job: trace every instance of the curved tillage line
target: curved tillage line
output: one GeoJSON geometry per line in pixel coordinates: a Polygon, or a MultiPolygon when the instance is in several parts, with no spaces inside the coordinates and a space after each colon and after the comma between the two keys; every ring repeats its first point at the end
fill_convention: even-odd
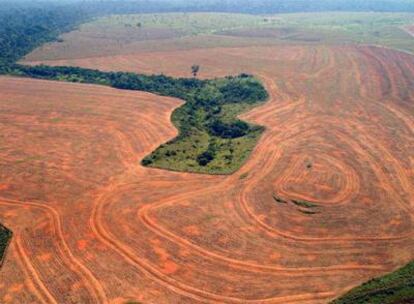
{"type": "MultiPolygon", "coordinates": [[[[222,261],[230,264],[238,268],[247,269],[252,268],[258,271],[292,272],[296,272],[298,268],[292,269],[282,267],[268,266],[245,262],[238,260],[229,258],[204,249],[185,239],[178,236],[156,224],[148,214],[153,209],[160,208],[166,205],[173,205],[187,198],[191,198],[197,196],[201,197],[205,194],[227,189],[227,185],[221,185],[216,187],[208,188],[203,191],[196,190],[192,192],[188,192],[181,196],[164,202],[163,201],[142,207],[138,212],[138,215],[147,227],[157,234],[173,242],[177,242],[185,246],[190,247],[204,256],[205,255],[209,256],[214,259],[218,259],[222,261]]],[[[299,268],[303,272],[331,271],[357,269],[377,270],[384,269],[384,267],[378,266],[363,265],[359,266],[338,266],[315,268],[299,268]]],[[[349,189],[349,193],[353,190],[358,189],[357,187],[349,189]]],[[[353,185],[356,183],[351,183],[349,184],[353,185]]],[[[269,102],[273,100],[273,97],[269,102]]]]}
{"type": "Polygon", "coordinates": [[[58,304],[57,300],[54,297],[49,291],[45,285],[42,281],[36,270],[31,263],[29,258],[25,252],[21,243],[21,236],[17,233],[13,238],[13,246],[22,266],[21,268],[25,274],[25,276],[29,279],[27,283],[33,295],[37,297],[41,303],[47,303],[58,304]]]}
{"type": "MultiPolygon", "coordinates": [[[[157,206],[153,206],[149,207],[144,207],[144,208],[140,210],[139,214],[140,214],[142,219],[148,224],[152,225],[153,230],[158,228],[158,233],[163,236],[166,237],[166,235],[168,235],[172,238],[172,234],[168,234],[165,230],[163,231],[159,231],[159,227],[158,227],[151,222],[150,219],[147,214],[148,210],[156,207],[157,206]]],[[[180,198],[183,199],[186,197],[191,197],[195,194],[203,194],[199,192],[201,191],[196,191],[196,193],[188,193],[184,195],[184,196],[180,198]]],[[[169,203],[175,203],[170,200],[171,201],[163,202],[160,203],[155,205],[161,205],[169,203]]],[[[208,188],[205,192],[209,192],[217,189],[208,188]]],[[[375,266],[371,266],[370,269],[374,269],[378,270],[379,268],[375,266]]],[[[174,238],[171,240],[179,241],[178,237],[174,238]]],[[[240,261],[235,260],[232,261],[240,264],[240,261]]],[[[361,267],[357,266],[353,269],[361,269],[361,267]]],[[[217,255],[213,257],[215,258],[219,257],[217,255]]],[[[253,265],[248,265],[246,266],[250,267],[253,265]]],[[[186,243],[187,247],[190,244],[186,243]]],[[[349,267],[345,266],[343,267],[347,268],[349,267]]],[[[97,224],[99,221],[96,220],[97,224]]],[[[102,227],[103,231],[105,228],[102,227]]],[[[97,216],[99,216],[98,214],[99,212],[98,211],[97,216]]],[[[101,213],[101,209],[99,209],[100,211],[101,213]]],[[[226,261],[229,262],[229,260],[226,261]]]]}
{"type": "MultiPolygon", "coordinates": [[[[384,147],[381,144],[380,147],[381,151],[385,153],[392,161],[393,165],[399,170],[397,175],[400,180],[401,185],[405,188],[407,194],[409,193],[413,186],[409,179],[405,173],[405,170],[401,166],[397,159],[384,147]]],[[[390,105],[386,104],[379,104],[386,108],[389,112],[393,113],[397,118],[403,122],[410,131],[414,138],[414,119],[390,105]]],[[[414,212],[413,206],[411,206],[411,213],[414,212]]],[[[413,146],[414,149],[414,145],[413,146]]]]}
{"type": "MultiPolygon", "coordinates": [[[[381,91],[381,95],[380,96],[381,98],[388,97],[393,93],[398,92],[396,84],[392,80],[390,77],[390,72],[389,74],[387,64],[384,63],[383,58],[372,52],[371,48],[365,48],[360,51],[368,58],[369,58],[376,63],[375,70],[376,68],[376,73],[373,75],[381,75],[381,78],[379,79],[380,85],[378,86],[381,91]]],[[[373,77],[371,73],[370,75],[372,77],[373,77]]]]}
{"type": "MultiPolygon", "coordinates": [[[[151,209],[160,208],[165,205],[176,204],[180,203],[181,199],[174,199],[166,202],[162,202],[152,205],[148,205],[143,207],[138,210],[138,217],[142,220],[146,227],[158,235],[174,243],[178,243],[184,246],[192,249],[198,252],[202,257],[217,260],[226,265],[231,265],[232,267],[248,271],[262,272],[278,274],[287,274],[291,275],[299,272],[298,276],[304,273],[308,273],[313,274],[323,272],[331,272],[353,270],[357,269],[374,270],[384,270],[385,268],[381,266],[370,265],[354,266],[338,266],[316,267],[305,267],[293,268],[273,266],[268,266],[234,259],[206,250],[199,246],[161,227],[161,225],[157,225],[155,221],[152,220],[148,213],[151,209]]],[[[197,193],[198,195],[210,192],[211,189],[197,193]]]]}
{"type": "MultiPolygon", "coordinates": [[[[305,75],[310,79],[314,79],[319,78],[323,75],[328,73],[331,70],[335,68],[336,61],[334,60],[334,56],[333,51],[329,48],[324,48],[323,50],[325,54],[328,53],[328,63],[320,64],[319,63],[320,69],[313,73],[309,73],[305,75]]],[[[316,51],[316,53],[317,53],[321,51],[319,47],[316,51]]],[[[315,58],[318,55],[319,58],[320,56],[317,54],[315,54],[315,58]]]]}
{"type": "Polygon", "coordinates": [[[388,111],[392,113],[402,121],[411,132],[414,137],[414,119],[408,115],[399,110],[395,107],[389,104],[379,104],[384,107],[388,110],[388,111]]]}
{"type": "MultiPolygon", "coordinates": [[[[95,206],[91,218],[90,223],[95,234],[101,241],[118,253],[131,265],[139,269],[158,283],[176,293],[193,299],[199,301],[211,303],[253,303],[257,304],[262,303],[295,303],[317,299],[324,299],[334,296],[333,292],[325,292],[313,294],[304,294],[295,296],[277,297],[265,299],[250,300],[233,297],[222,296],[193,287],[178,281],[164,274],[151,264],[136,256],[136,253],[130,248],[119,241],[109,232],[104,227],[101,213],[106,196],[102,193],[95,202],[95,206]]],[[[113,195],[116,191],[117,185],[111,185],[105,192],[109,195],[113,195]]],[[[379,270],[377,267],[375,270],[379,270]]],[[[374,268],[369,268],[373,270],[374,268]]]]}
{"type": "MultiPolygon", "coordinates": [[[[350,146],[357,148],[359,155],[363,156],[367,155],[366,151],[380,151],[380,155],[385,157],[386,160],[385,164],[391,163],[393,168],[397,173],[393,178],[398,179],[399,183],[406,193],[409,193],[412,188],[412,184],[407,176],[406,172],[395,157],[380,143],[370,136],[364,131],[364,141],[360,142],[351,139],[350,135],[343,133],[345,132],[338,131],[336,135],[337,137],[342,139],[344,142],[348,142],[350,146]]],[[[393,193],[393,197],[399,197],[398,192],[387,182],[389,179],[380,168],[384,166],[378,162],[380,161],[370,156],[367,161],[374,164],[371,168],[375,171],[376,175],[381,181],[385,181],[383,184],[393,193]]],[[[385,105],[380,103],[380,107],[384,107],[398,117],[402,121],[412,130],[412,122],[408,117],[389,105],[385,105]]],[[[400,203],[400,199],[396,200],[404,210],[406,210],[413,217],[414,209],[410,206],[400,203]]],[[[349,124],[356,126],[358,126],[358,124],[350,120],[349,124]]]]}
{"type": "Polygon", "coordinates": [[[325,238],[319,238],[299,237],[286,233],[280,231],[262,221],[248,206],[246,195],[247,190],[240,195],[240,205],[245,213],[250,219],[258,224],[258,226],[268,233],[275,236],[279,236],[288,239],[304,242],[354,242],[358,241],[363,242],[386,241],[396,241],[401,240],[408,239],[412,237],[413,233],[409,233],[405,235],[398,236],[380,237],[352,237],[342,238],[338,237],[334,238],[333,237],[325,238]]]}
{"type": "MultiPolygon", "coordinates": [[[[411,231],[412,201],[411,160],[399,161],[398,156],[410,151],[410,142],[399,143],[395,150],[392,146],[394,140],[385,129],[388,125],[402,130],[397,139],[410,139],[414,125],[411,115],[411,102],[414,95],[409,77],[414,71],[414,65],[400,55],[374,48],[299,46],[284,48],[280,46],[257,48],[214,49],[215,54],[226,54],[212,58],[204,50],[172,53],[168,60],[178,59],[177,63],[167,65],[162,69],[180,69],[194,53],[209,74],[245,69],[261,78],[270,94],[269,101],[242,115],[248,121],[265,126],[266,130],[246,163],[238,173],[223,178],[168,172],[140,167],[139,158],[152,149],[161,138],[172,137],[177,133],[171,123],[166,123],[171,113],[169,106],[150,108],[150,100],[145,102],[138,115],[127,116],[134,107],[124,107],[124,103],[103,103],[98,114],[104,117],[102,130],[109,133],[117,148],[112,152],[120,166],[91,191],[77,198],[89,218],[88,237],[93,238],[98,245],[90,250],[102,250],[99,260],[122,258],[123,266],[145,279],[143,284],[148,290],[139,290],[126,279],[125,286],[112,288],[105,273],[95,272],[115,298],[128,289],[129,295],[139,294],[151,301],[159,294],[161,302],[171,296],[193,303],[311,303],[327,301],[352,283],[366,276],[384,271],[410,254],[412,235],[411,231]],[[255,199],[269,198],[272,190],[286,199],[303,199],[316,202],[328,212],[319,216],[327,219],[324,227],[304,232],[301,227],[318,221],[319,214],[312,218],[286,209],[275,222],[266,214],[267,206],[277,215],[271,201],[255,206],[255,199]],[[202,235],[209,227],[203,225],[187,231],[202,233],[196,239],[184,234],[181,226],[190,222],[191,211],[195,217],[218,213],[217,233],[202,235]],[[377,230],[368,223],[370,230],[356,230],[350,226],[354,220],[357,227],[363,226],[370,215],[372,209],[388,222],[377,230]],[[169,275],[157,249],[177,264],[178,270],[169,275]],[[313,200],[301,189],[296,191],[303,181],[317,198],[320,189],[325,200],[313,200]],[[305,159],[316,153],[316,166],[304,173],[305,159]],[[265,282],[260,290],[240,290],[250,282],[255,285],[256,278],[265,282]],[[345,227],[334,227],[329,215],[347,222],[345,227]],[[390,216],[385,212],[385,202],[391,202],[394,209],[390,216]],[[309,282],[311,277],[316,279],[302,290],[300,285],[309,282]],[[332,208],[349,203],[340,209],[343,215],[332,208]],[[168,222],[170,213],[177,217],[176,221],[168,222]],[[283,283],[276,280],[278,275],[287,279],[283,283]],[[153,239],[159,241],[156,248],[150,244],[153,239]],[[83,203],[91,196],[93,204],[83,203]],[[135,192],[143,196],[135,201],[135,192]],[[117,115],[107,114],[115,108],[117,115]],[[126,115],[130,120],[119,123],[126,115]],[[392,119],[383,125],[381,119],[392,119]],[[198,198],[207,205],[199,206],[198,198]],[[216,237],[217,244],[208,243],[216,237]],[[294,264],[300,268],[283,267],[294,264]],[[212,204],[217,197],[221,202],[212,204]]],[[[84,274],[77,282],[96,301],[98,297],[88,277],[84,274]]],[[[34,290],[39,289],[39,301],[46,303],[52,302],[34,279],[29,282],[34,290]]],[[[71,154],[64,153],[65,173],[71,173],[71,154]]],[[[59,238],[57,251],[68,265],[67,254],[59,238]]],[[[61,122],[58,126],[77,127],[75,118],[61,122]]],[[[54,214],[49,211],[56,231],[61,230],[54,214]]],[[[99,265],[92,252],[89,266],[99,265]]],[[[165,53],[150,55],[154,62],[165,53]]],[[[125,67],[128,56],[121,56],[121,65],[125,67]]],[[[88,64],[92,66],[103,61],[92,59],[88,64]]],[[[147,71],[151,73],[152,65],[147,61],[147,71]]],[[[91,123],[101,123],[97,115],[91,123]]],[[[114,275],[121,279],[120,268],[114,275]]],[[[38,127],[53,128],[50,123],[38,127]]],[[[29,266],[22,268],[30,276],[29,266]]],[[[73,89],[66,84],[67,94],[73,89]]],[[[134,94],[124,91],[129,97],[134,98],[134,94]]],[[[76,174],[67,174],[75,181],[76,174]]],[[[72,223],[82,224],[83,218],[72,223]]],[[[25,251],[20,237],[20,249],[25,251]]],[[[92,170],[85,176],[94,176],[92,170]]],[[[97,87],[93,94],[100,94],[97,87]]],[[[61,216],[74,214],[70,211],[61,216]]],[[[60,288],[51,284],[50,288],[60,288]]]]}
{"type": "MultiPolygon", "coordinates": [[[[330,242],[334,241],[341,242],[348,241],[346,242],[364,241],[362,242],[381,241],[385,241],[400,240],[409,238],[414,233],[408,233],[410,234],[400,236],[376,237],[348,237],[342,238],[338,237],[332,238],[333,237],[320,238],[298,237],[278,230],[262,221],[250,208],[248,205],[248,201],[247,196],[254,188],[257,182],[253,179],[249,179],[242,191],[240,192],[238,202],[240,203],[241,209],[252,221],[257,223],[263,230],[275,236],[280,236],[284,238],[305,242],[330,242]]],[[[262,176],[266,176],[272,169],[272,166],[263,166],[268,169],[268,171],[262,172],[262,176]]],[[[286,142],[298,140],[293,137],[286,142]]],[[[350,141],[350,139],[346,137],[345,141],[350,141]]],[[[302,137],[305,132],[301,132],[302,137]]],[[[363,151],[361,155],[364,155],[363,151]]]]}
{"type": "MultiPolygon", "coordinates": [[[[67,264],[70,269],[73,269],[73,265],[78,268],[78,274],[81,279],[85,282],[86,287],[89,291],[94,297],[98,303],[107,303],[108,300],[100,282],[95,278],[91,271],[76,259],[72,253],[69,247],[64,239],[60,217],[56,210],[49,206],[43,204],[31,202],[24,202],[2,198],[0,198],[0,204],[27,206],[39,209],[45,212],[49,216],[54,228],[54,232],[56,233],[58,239],[57,246],[61,254],[63,261],[67,264]]],[[[30,270],[35,270],[32,266],[30,270]]]]}
{"type": "MultiPolygon", "coordinates": [[[[319,199],[317,203],[326,203],[325,207],[336,207],[340,205],[345,204],[350,200],[352,196],[357,194],[360,190],[360,178],[354,171],[349,169],[345,170],[345,164],[339,162],[335,159],[326,154],[323,154],[323,157],[318,156],[322,158],[334,168],[336,167],[339,168],[345,178],[345,188],[337,191],[338,192],[335,198],[328,201],[323,200],[319,199]]],[[[284,188],[289,184],[284,177],[288,178],[289,175],[284,175],[279,181],[278,193],[287,198],[299,198],[305,200],[313,201],[313,197],[307,197],[301,194],[292,193],[284,188]]],[[[302,165],[300,161],[296,162],[297,166],[290,169],[289,171],[297,171],[293,169],[296,169],[299,171],[304,172],[302,165]],[[299,170],[298,165],[300,168],[299,170]]]]}
{"type": "MultiPolygon", "coordinates": [[[[381,154],[386,156],[387,161],[392,161],[390,162],[394,165],[394,169],[398,172],[396,176],[400,182],[401,186],[408,192],[405,193],[410,193],[409,191],[412,186],[410,182],[406,176],[404,169],[400,165],[398,161],[391,155],[391,153],[380,144],[372,139],[367,135],[363,144],[361,142],[361,152],[363,151],[362,148],[363,146],[367,146],[371,148],[371,150],[377,150],[381,151],[381,154]]],[[[388,178],[380,168],[382,167],[374,160],[372,158],[371,161],[378,164],[372,168],[376,168],[375,172],[377,177],[380,177],[380,180],[384,181],[388,181],[388,178]]],[[[412,206],[408,206],[400,201],[398,198],[395,202],[397,202],[412,218],[414,215],[414,209],[412,206]]],[[[393,195],[393,197],[399,197],[398,193],[392,186],[388,184],[383,184],[393,195]]],[[[338,137],[343,136],[344,140],[346,137],[338,133],[338,137]]]]}
{"type": "Polygon", "coordinates": [[[215,300],[207,295],[205,295],[203,291],[193,290],[185,285],[168,278],[168,276],[164,275],[157,269],[150,264],[137,257],[133,250],[132,250],[127,246],[118,241],[108,232],[104,229],[100,215],[102,206],[107,196],[115,192],[118,185],[112,184],[106,188],[104,193],[102,193],[96,198],[90,220],[90,225],[97,238],[103,243],[123,257],[126,262],[133,266],[158,283],[176,293],[193,299],[198,301],[215,300]]]}

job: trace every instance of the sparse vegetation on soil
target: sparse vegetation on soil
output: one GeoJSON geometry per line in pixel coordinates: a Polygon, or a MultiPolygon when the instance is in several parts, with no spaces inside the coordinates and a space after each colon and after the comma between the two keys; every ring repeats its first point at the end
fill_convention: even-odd
{"type": "Polygon", "coordinates": [[[285,200],[273,194],[272,196],[274,200],[278,203],[281,203],[285,204],[289,203],[285,200]]]}
{"type": "Polygon", "coordinates": [[[315,204],[310,202],[299,200],[292,200],[293,203],[297,206],[307,208],[314,208],[318,206],[318,205],[315,204]]]}
{"type": "MultiPolygon", "coordinates": [[[[82,25],[79,30],[64,34],[61,38],[63,42],[45,45],[26,57],[26,62],[47,61],[47,64],[53,64],[53,60],[73,60],[85,58],[89,60],[94,57],[121,55],[126,55],[158,51],[169,51],[189,49],[267,45],[306,44],[318,44],[341,45],[345,44],[378,45],[414,52],[414,39],[404,28],[413,23],[414,13],[340,12],[323,12],[319,13],[298,13],[292,14],[258,15],[219,13],[175,13],[153,14],[119,15],[104,17],[82,25]],[[141,23],[141,27],[137,27],[136,23],[141,23]]],[[[135,72],[142,72],[133,65],[128,69],[135,68],[135,72]]],[[[79,61],[72,64],[77,65],[79,61]]]]}

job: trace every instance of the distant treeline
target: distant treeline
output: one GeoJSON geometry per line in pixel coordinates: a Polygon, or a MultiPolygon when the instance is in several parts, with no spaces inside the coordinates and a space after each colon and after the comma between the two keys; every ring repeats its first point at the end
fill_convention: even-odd
{"type": "Polygon", "coordinates": [[[71,82],[107,85],[115,88],[131,90],[139,90],[154,93],[165,96],[170,96],[196,102],[199,105],[210,108],[224,102],[244,102],[253,103],[259,100],[263,100],[268,96],[261,83],[248,74],[242,74],[236,77],[231,76],[220,79],[206,80],[202,80],[195,78],[175,78],[163,75],[146,75],[127,72],[105,72],[97,70],[78,67],[64,66],[55,66],[57,67],[42,65],[32,66],[16,64],[7,64],[0,67],[0,74],[27,77],[41,79],[66,81],[71,82]]]}
{"type": "Polygon", "coordinates": [[[202,0],[204,1],[196,0],[40,0],[36,1],[22,0],[8,0],[3,3],[21,7],[28,5],[40,7],[51,6],[51,4],[70,5],[81,9],[88,14],[97,15],[102,14],[135,13],[148,13],[180,11],[185,12],[204,11],[215,12],[233,12],[259,14],[278,13],[304,12],[327,11],[376,11],[383,12],[387,11],[391,12],[396,11],[414,11],[414,0],[202,0]]]}
{"type": "Polygon", "coordinates": [[[203,86],[206,80],[201,80],[194,78],[174,78],[163,75],[145,75],[126,72],[105,72],[97,70],[77,67],[56,67],[41,65],[35,66],[31,66],[16,64],[8,64],[0,67],[0,74],[10,75],[50,80],[55,80],[80,83],[85,83],[105,85],[120,89],[137,90],[150,92],[165,96],[170,96],[184,99],[188,98],[188,94],[192,90],[203,86]]]}
{"type": "Polygon", "coordinates": [[[330,11],[388,11],[392,12],[401,11],[414,12],[414,0],[270,0],[205,0],[201,1],[191,0],[102,0],[98,1],[92,0],[75,0],[71,1],[65,0],[34,1],[24,0],[5,0],[0,7],[0,62],[14,62],[44,43],[55,40],[62,33],[71,30],[79,24],[96,17],[111,14],[170,12],[230,12],[260,14],[301,12],[330,11]]]}
{"type": "MultiPolygon", "coordinates": [[[[230,12],[256,14],[291,13],[298,12],[338,11],[367,11],[390,12],[414,11],[414,0],[205,0],[201,1],[195,0],[160,0],[156,1],[151,1],[156,7],[156,3],[163,3],[164,10],[195,11],[222,12],[230,12]]],[[[133,1],[122,1],[124,8],[128,7],[133,8],[133,1]]]]}

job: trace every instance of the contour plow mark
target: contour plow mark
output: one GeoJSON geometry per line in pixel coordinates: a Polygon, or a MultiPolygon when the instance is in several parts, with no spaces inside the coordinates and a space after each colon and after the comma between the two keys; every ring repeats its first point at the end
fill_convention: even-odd
{"type": "MultiPolygon", "coordinates": [[[[168,231],[151,219],[148,213],[151,209],[164,207],[162,205],[180,203],[181,199],[179,199],[157,204],[157,206],[150,205],[142,208],[138,211],[139,217],[145,224],[147,227],[160,236],[173,242],[178,243],[188,248],[190,248],[198,252],[201,256],[210,258],[213,260],[218,260],[225,265],[229,266],[230,265],[235,268],[250,271],[281,274],[287,274],[292,275],[296,274],[299,276],[303,273],[313,273],[315,276],[320,273],[343,271],[360,269],[367,270],[384,270],[384,266],[376,265],[334,266],[322,267],[292,268],[267,265],[262,265],[229,258],[204,249],[185,239],[168,231]]],[[[204,193],[197,193],[198,195],[202,195],[204,193]]]]}
{"type": "Polygon", "coordinates": [[[21,237],[19,235],[15,235],[13,242],[13,248],[14,248],[22,266],[23,271],[24,271],[27,278],[30,283],[28,284],[31,291],[39,300],[42,303],[48,303],[57,304],[58,302],[50,292],[42,281],[36,270],[31,263],[29,258],[25,252],[22,245],[21,237]]]}
{"type": "MultiPolygon", "coordinates": [[[[69,269],[76,270],[77,273],[97,302],[106,303],[108,300],[101,284],[87,267],[86,267],[74,256],[66,242],[62,230],[62,225],[60,217],[57,211],[53,208],[45,204],[30,202],[24,202],[2,198],[0,198],[0,204],[27,207],[39,209],[46,213],[53,224],[54,231],[53,232],[57,237],[57,247],[59,248],[60,256],[69,269]]],[[[21,244],[21,242],[17,245],[21,257],[25,260],[25,264],[28,265],[28,258],[24,256],[21,244]]],[[[36,274],[34,268],[30,265],[30,272],[36,277],[36,281],[40,284],[41,280],[36,274]]],[[[47,297],[50,301],[51,297],[47,296],[47,297]]],[[[20,241],[20,236],[18,240],[20,241]]]]}
{"type": "MultiPolygon", "coordinates": [[[[256,181],[253,179],[249,179],[245,187],[241,192],[238,200],[245,214],[266,231],[276,236],[280,236],[298,241],[309,242],[325,242],[336,241],[341,242],[346,241],[351,242],[360,241],[367,242],[400,240],[410,238],[413,234],[412,232],[404,235],[380,237],[363,237],[341,238],[307,238],[299,237],[282,232],[268,225],[259,218],[249,207],[250,202],[248,196],[253,191],[255,187],[261,181],[256,181]]],[[[340,136],[341,131],[337,131],[335,134],[345,142],[350,142],[350,137],[345,134],[340,136]]],[[[357,191],[359,187],[355,180],[356,176],[351,179],[352,191],[357,191]]],[[[381,180],[387,180],[386,176],[380,172],[376,172],[376,176],[381,180]]],[[[375,160],[369,158],[369,162],[373,163],[374,167],[378,167],[375,160]]],[[[346,198],[352,192],[348,189],[342,199],[346,198]]],[[[365,155],[366,148],[365,150],[359,149],[358,154],[365,155]]],[[[263,175],[266,176],[272,169],[268,169],[268,172],[263,168],[263,175]]],[[[354,147],[358,146],[358,142],[351,142],[350,145],[354,147]]],[[[285,185],[288,181],[279,180],[280,185],[285,185]]],[[[401,169],[400,176],[405,176],[405,173],[401,169]]],[[[266,168],[271,168],[270,164],[263,166],[266,168]]],[[[289,169],[293,171],[298,170],[293,167],[289,169]]],[[[383,154],[387,156],[387,152],[384,149],[383,154]]],[[[297,141],[297,138],[292,138],[291,141],[297,141]]],[[[396,192],[390,188],[393,193],[398,196],[396,192]]],[[[305,133],[301,132],[301,136],[305,136],[305,133]]],[[[406,209],[405,204],[400,206],[406,209]]],[[[286,140],[283,144],[287,144],[286,140]]],[[[270,158],[267,162],[271,162],[270,158]]],[[[288,192],[284,194],[288,196],[288,192]]],[[[393,158],[389,155],[390,159],[393,158]]]]}
{"type": "MultiPolygon", "coordinates": [[[[156,265],[147,262],[139,258],[131,248],[117,240],[103,225],[103,217],[100,215],[105,201],[118,192],[117,188],[124,186],[120,184],[118,185],[113,185],[107,189],[107,195],[100,196],[96,203],[96,208],[91,219],[91,224],[97,236],[115,251],[125,258],[130,264],[142,271],[162,285],[177,293],[195,300],[204,302],[249,303],[289,303],[306,302],[310,300],[332,297],[333,293],[329,292],[324,292],[316,295],[308,294],[302,294],[297,296],[283,297],[277,297],[266,299],[249,300],[222,296],[201,290],[190,286],[174,279],[162,273],[156,265]]],[[[184,239],[175,237],[170,233],[166,233],[159,227],[148,222],[145,216],[140,215],[141,220],[145,223],[147,227],[163,237],[174,241],[178,241],[182,244],[192,249],[196,249],[202,255],[206,254],[214,260],[218,259],[225,264],[228,263],[233,267],[250,271],[271,271],[281,273],[285,273],[291,275],[303,271],[317,274],[318,273],[332,270],[334,272],[355,269],[352,267],[338,267],[315,269],[291,269],[280,267],[259,267],[259,265],[246,263],[232,259],[227,259],[224,257],[204,250],[185,241],[184,239]]],[[[181,197],[176,200],[165,202],[157,203],[156,209],[163,204],[174,204],[185,198],[181,197]]],[[[147,207],[143,207],[137,212],[140,214],[152,208],[152,203],[147,207]]],[[[207,193],[213,189],[206,189],[197,194],[207,193]]],[[[377,267],[372,267],[371,270],[380,270],[383,268],[377,267]]],[[[196,192],[192,193],[186,193],[185,196],[189,195],[193,196],[196,192]]]]}
{"type": "MultiPolygon", "coordinates": [[[[248,161],[234,175],[223,177],[176,173],[140,167],[139,160],[161,143],[175,136],[176,132],[170,121],[172,105],[160,107],[162,97],[142,102],[128,91],[135,102],[99,103],[81,111],[79,117],[90,111],[102,111],[104,123],[94,114],[86,117],[102,127],[98,135],[74,140],[73,147],[90,138],[98,142],[108,133],[102,148],[82,156],[94,164],[71,172],[71,155],[64,156],[64,177],[69,183],[91,181],[87,192],[68,202],[58,215],[42,209],[56,231],[73,224],[87,227],[71,231],[65,228],[61,233],[83,233],[95,241],[81,257],[105,289],[106,298],[101,298],[91,279],[77,266],[74,271],[93,302],[115,302],[121,298],[135,299],[146,303],[324,303],[353,286],[413,259],[413,219],[412,146],[409,141],[413,134],[414,124],[411,118],[413,92],[410,80],[414,72],[414,62],[393,51],[366,47],[321,47],[314,45],[219,49],[173,52],[167,59],[175,64],[162,64],[167,60],[163,52],[154,53],[151,60],[144,60],[149,73],[162,72],[173,75],[188,74],[188,59],[205,67],[206,77],[222,76],[240,70],[259,76],[271,95],[267,102],[242,115],[243,119],[266,128],[248,161]],[[317,206],[314,213],[302,213],[292,200],[308,201],[317,206]],[[95,182],[91,179],[96,169],[104,168],[109,161],[108,174],[95,182]],[[117,146],[105,162],[94,160],[113,146],[117,146]],[[103,261],[109,265],[111,276],[101,271],[103,261]],[[115,116],[108,116],[121,105],[126,108],[115,116]],[[287,204],[275,202],[273,195],[280,196],[287,204]],[[79,203],[83,207],[79,209],[69,207],[79,203]]],[[[43,124],[50,129],[64,127],[88,136],[86,118],[81,125],[72,117],[57,124],[43,124]]],[[[88,61],[99,69],[109,60],[112,68],[116,68],[118,58],[123,67],[137,54],[88,61]]],[[[57,251],[66,265],[72,263],[64,246],[59,244],[57,251]]],[[[41,282],[53,297],[56,286],[46,283],[39,275],[39,284],[32,280],[34,290],[41,282]]],[[[24,131],[26,115],[19,117],[19,129],[8,128],[10,135],[24,131]]],[[[27,252],[24,241],[34,236],[25,233],[20,235],[21,249],[27,252]]],[[[40,291],[39,302],[52,303],[44,291],[40,291]]],[[[32,128],[42,128],[41,119],[30,119],[32,128]]],[[[0,157],[9,163],[14,160],[5,152],[0,157]]],[[[62,243],[62,236],[56,232],[54,243],[62,243]]],[[[110,96],[120,94],[115,90],[104,91],[110,96]]]]}

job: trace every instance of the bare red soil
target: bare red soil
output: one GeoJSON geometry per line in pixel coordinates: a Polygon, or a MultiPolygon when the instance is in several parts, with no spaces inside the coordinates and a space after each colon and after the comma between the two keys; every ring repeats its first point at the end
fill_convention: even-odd
{"type": "Polygon", "coordinates": [[[119,91],[103,87],[9,78],[0,78],[1,177],[0,198],[0,220],[14,231],[14,237],[4,266],[0,274],[0,301],[6,303],[121,303],[129,299],[148,303],[325,303],[352,287],[370,278],[392,270],[414,258],[414,119],[414,58],[406,54],[374,47],[300,47],[288,46],[206,50],[170,53],[140,54],[135,57],[116,57],[68,62],[77,65],[111,69],[117,67],[124,69],[123,60],[144,65],[148,72],[163,72],[175,75],[188,75],[190,63],[200,63],[204,78],[242,72],[254,73],[263,79],[271,95],[269,102],[245,115],[244,119],[266,126],[266,131],[248,162],[236,174],[229,176],[213,176],[178,173],[145,168],[139,165],[140,158],[175,134],[168,116],[179,101],[137,92],[119,91]],[[289,200],[308,200],[318,205],[313,215],[293,203],[277,203],[274,196],[289,200]]]}

